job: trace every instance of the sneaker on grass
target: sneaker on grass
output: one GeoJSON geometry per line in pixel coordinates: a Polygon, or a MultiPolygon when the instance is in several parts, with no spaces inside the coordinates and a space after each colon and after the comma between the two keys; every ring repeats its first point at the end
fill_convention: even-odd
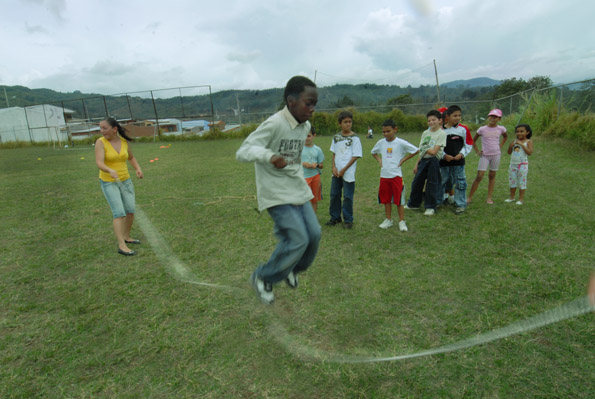
{"type": "Polygon", "coordinates": [[[393,226],[393,221],[389,219],[386,219],[378,226],[383,229],[387,229],[393,226]]]}
{"type": "Polygon", "coordinates": [[[461,207],[457,207],[454,212],[456,215],[460,215],[464,213],[465,212],[465,208],[461,207]]]}
{"type": "Polygon", "coordinates": [[[430,208],[429,208],[425,210],[424,215],[429,216],[435,215],[435,213],[436,213],[434,209],[430,208]]]}
{"type": "Polygon", "coordinates": [[[265,304],[272,304],[274,300],[274,295],[272,291],[272,284],[265,282],[259,278],[254,274],[251,277],[251,284],[260,300],[265,304]]]}
{"type": "Polygon", "coordinates": [[[404,207],[404,209],[414,210],[418,210],[420,208],[418,207],[411,207],[406,204],[404,207]]]}
{"type": "Polygon", "coordinates": [[[290,288],[294,289],[298,287],[298,280],[297,275],[292,272],[294,271],[291,271],[288,275],[285,281],[290,288]]]}
{"type": "Polygon", "coordinates": [[[399,230],[402,232],[407,232],[408,230],[406,223],[403,219],[402,221],[399,222],[399,230]]]}

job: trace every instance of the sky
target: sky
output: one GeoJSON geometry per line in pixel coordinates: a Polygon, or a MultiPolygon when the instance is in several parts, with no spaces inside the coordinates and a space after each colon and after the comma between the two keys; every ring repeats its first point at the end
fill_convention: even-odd
{"type": "Polygon", "coordinates": [[[440,84],[455,80],[488,77],[494,79],[522,78],[526,80],[534,76],[549,76],[556,84],[595,78],[595,2],[587,0],[391,0],[307,0],[297,1],[275,0],[0,0],[2,20],[0,27],[0,85],[47,88],[58,91],[110,94],[191,86],[210,85],[213,92],[231,89],[262,89],[283,87],[293,75],[305,75],[322,87],[342,83],[353,84],[370,83],[406,86],[435,85],[434,59],[440,84]]]}

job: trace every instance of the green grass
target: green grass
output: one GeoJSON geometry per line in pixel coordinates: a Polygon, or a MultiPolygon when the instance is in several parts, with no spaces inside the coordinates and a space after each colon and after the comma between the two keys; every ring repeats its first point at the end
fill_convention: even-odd
{"type": "MultiPolygon", "coordinates": [[[[364,158],[358,162],[355,202],[355,228],[351,231],[323,226],[321,249],[313,267],[301,277],[299,290],[276,286],[276,303],[271,308],[260,304],[248,286],[248,278],[255,265],[267,259],[275,244],[270,217],[257,214],[253,165],[235,162],[239,140],[172,143],[167,150],[146,142],[133,147],[144,170],[145,180],[134,179],[138,204],[186,268],[201,281],[237,287],[231,292],[181,282],[152,249],[136,224],[134,231],[143,242],[136,257],[118,256],[111,226],[111,214],[100,190],[92,147],[63,150],[35,147],[0,151],[0,398],[540,398],[589,398],[595,387],[595,321],[592,313],[467,350],[404,361],[368,364],[342,364],[314,361],[293,354],[275,337],[277,323],[299,342],[315,349],[339,353],[384,356],[412,353],[450,343],[521,320],[582,296],[595,259],[594,240],[595,155],[571,146],[568,142],[537,137],[531,161],[525,206],[506,204],[508,155],[503,156],[492,207],[484,203],[488,180],[483,181],[468,212],[458,217],[448,210],[429,218],[417,212],[406,213],[409,233],[377,228],[384,216],[377,199],[379,169],[370,154],[373,140],[364,140],[364,158]]],[[[328,159],[322,179],[324,198],[317,211],[322,225],[328,218],[330,137],[317,138],[328,159]]],[[[471,155],[466,169],[469,184],[474,178],[478,158],[471,155]]],[[[405,165],[405,187],[411,186],[413,159],[405,165]]],[[[420,135],[402,135],[416,145],[420,135]]]]}

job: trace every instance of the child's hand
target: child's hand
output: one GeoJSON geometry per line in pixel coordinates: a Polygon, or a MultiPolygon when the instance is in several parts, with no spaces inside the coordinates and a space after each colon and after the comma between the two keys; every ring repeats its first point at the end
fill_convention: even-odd
{"type": "Polygon", "coordinates": [[[458,161],[462,159],[463,157],[464,156],[461,153],[457,154],[454,158],[453,156],[453,160],[458,161]]]}
{"type": "Polygon", "coordinates": [[[417,165],[416,165],[413,170],[413,174],[416,175],[418,170],[418,169],[417,165]]]}
{"type": "Polygon", "coordinates": [[[274,165],[276,167],[274,168],[280,169],[284,168],[287,164],[287,163],[284,158],[278,155],[273,155],[270,160],[270,163],[274,165]]]}
{"type": "Polygon", "coordinates": [[[333,166],[332,170],[333,176],[337,177],[341,177],[339,175],[338,168],[337,170],[336,166],[333,166]]]}
{"type": "Polygon", "coordinates": [[[451,162],[454,158],[453,156],[446,154],[445,153],[443,159],[448,162],[451,162]]]}

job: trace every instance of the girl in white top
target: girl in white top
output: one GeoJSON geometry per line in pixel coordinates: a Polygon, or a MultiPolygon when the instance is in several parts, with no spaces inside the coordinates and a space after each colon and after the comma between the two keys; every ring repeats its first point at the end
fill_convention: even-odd
{"type": "Polygon", "coordinates": [[[509,203],[515,201],[516,189],[519,188],[519,200],[515,203],[521,206],[524,202],[524,197],[527,183],[528,167],[528,156],[533,153],[533,143],[530,139],[532,136],[532,131],[529,125],[525,124],[520,124],[515,129],[516,139],[508,146],[508,154],[511,155],[509,171],[509,175],[510,197],[504,201],[509,203]]]}

